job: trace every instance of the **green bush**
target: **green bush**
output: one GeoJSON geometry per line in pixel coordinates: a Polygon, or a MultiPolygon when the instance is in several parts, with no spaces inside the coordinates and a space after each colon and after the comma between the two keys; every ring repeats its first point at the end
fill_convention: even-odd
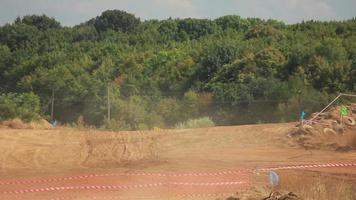
{"type": "Polygon", "coordinates": [[[201,118],[195,119],[191,119],[187,121],[182,123],[178,123],[175,127],[177,129],[184,129],[201,128],[211,127],[215,126],[215,124],[211,118],[207,117],[203,117],[201,118]]]}
{"type": "Polygon", "coordinates": [[[38,96],[32,93],[20,93],[22,94],[14,93],[9,93],[7,94],[1,94],[0,97],[0,121],[8,120],[10,119],[19,118],[27,122],[38,119],[39,118],[40,108],[40,100],[38,96]]]}
{"type": "Polygon", "coordinates": [[[120,131],[125,131],[130,130],[132,129],[129,124],[128,125],[125,121],[121,120],[112,119],[108,120],[109,119],[105,118],[103,124],[103,125],[99,128],[103,130],[120,131]]]}

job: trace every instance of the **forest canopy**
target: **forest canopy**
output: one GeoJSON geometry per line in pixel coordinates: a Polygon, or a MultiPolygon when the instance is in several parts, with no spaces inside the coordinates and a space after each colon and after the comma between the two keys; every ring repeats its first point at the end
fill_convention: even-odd
{"type": "Polygon", "coordinates": [[[155,127],[173,127],[187,120],[208,116],[218,125],[289,121],[297,119],[299,111],[304,110],[310,113],[317,110],[330,98],[340,92],[356,92],[356,19],[329,22],[309,21],[288,25],[280,21],[251,18],[247,19],[232,15],[213,19],[191,19],[141,20],[133,14],[118,10],[107,10],[97,17],[74,27],[64,27],[55,19],[42,15],[28,15],[0,27],[0,107],[3,121],[4,116],[22,117],[21,110],[28,112],[29,105],[36,105],[33,110],[34,114],[26,114],[26,120],[32,116],[41,116],[50,120],[53,100],[54,119],[62,123],[74,123],[80,118],[88,125],[118,130],[128,130],[147,129],[155,127]],[[108,102],[110,102],[110,116],[108,116],[108,102]],[[26,104],[26,109],[15,108],[26,104]]]}

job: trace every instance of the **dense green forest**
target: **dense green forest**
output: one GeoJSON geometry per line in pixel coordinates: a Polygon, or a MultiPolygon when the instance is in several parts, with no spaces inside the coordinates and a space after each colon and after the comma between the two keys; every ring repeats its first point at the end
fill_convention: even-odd
{"type": "Polygon", "coordinates": [[[65,27],[51,17],[34,15],[17,18],[13,23],[0,26],[0,120],[19,117],[29,121],[37,115],[50,120],[52,97],[54,97],[54,118],[63,124],[76,122],[79,118],[89,125],[111,129],[126,130],[148,129],[154,127],[174,127],[177,123],[206,116],[210,117],[219,125],[290,121],[297,119],[300,110],[314,112],[338,92],[356,92],[356,18],[339,22],[328,22],[310,21],[289,25],[279,21],[250,18],[245,19],[238,16],[224,16],[213,20],[205,19],[190,19],[142,20],[124,11],[112,10],[103,12],[102,15],[74,27],[65,27]],[[110,102],[110,121],[108,117],[108,102],[110,102]]]}

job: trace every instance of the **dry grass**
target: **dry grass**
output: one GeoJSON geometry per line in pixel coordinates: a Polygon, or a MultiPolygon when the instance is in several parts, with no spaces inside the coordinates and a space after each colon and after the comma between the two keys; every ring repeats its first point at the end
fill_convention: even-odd
{"type": "MultiPolygon", "coordinates": [[[[279,185],[273,189],[275,191],[286,193],[291,192],[295,194],[300,198],[304,200],[356,200],[356,174],[352,174],[336,173],[338,172],[331,173],[312,171],[302,171],[296,170],[294,171],[279,171],[280,181],[279,185]]],[[[268,185],[268,179],[266,173],[262,173],[256,176],[255,176],[253,181],[254,185],[253,189],[250,190],[243,195],[249,197],[246,199],[261,199],[267,197],[272,191],[272,188],[268,185]]]]}
{"type": "Polygon", "coordinates": [[[215,125],[215,124],[211,118],[207,117],[201,117],[203,118],[191,119],[185,122],[179,123],[174,127],[177,129],[188,129],[203,128],[214,127],[215,125]]]}
{"type": "Polygon", "coordinates": [[[53,127],[49,122],[43,119],[41,119],[39,120],[30,122],[29,125],[31,129],[52,129],[53,127]]]}
{"type": "Polygon", "coordinates": [[[351,178],[343,177],[330,174],[326,174],[310,172],[295,172],[288,174],[286,173],[281,175],[281,189],[294,192],[303,199],[308,200],[333,200],[337,199],[348,200],[352,200],[356,199],[356,184],[355,179],[352,180],[351,178]]]}
{"type": "Polygon", "coordinates": [[[1,123],[3,126],[14,129],[28,129],[30,126],[22,121],[21,119],[12,119],[14,120],[10,120],[2,122],[1,123]]]}
{"type": "Polygon", "coordinates": [[[47,121],[43,119],[35,120],[37,121],[32,121],[28,123],[23,122],[21,119],[16,118],[16,119],[9,120],[1,122],[0,125],[1,126],[4,128],[17,129],[51,129],[52,127],[52,125],[47,121]]]}

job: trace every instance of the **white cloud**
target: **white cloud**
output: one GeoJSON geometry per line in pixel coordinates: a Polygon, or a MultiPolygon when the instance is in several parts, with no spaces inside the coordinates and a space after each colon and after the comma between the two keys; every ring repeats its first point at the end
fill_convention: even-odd
{"type": "Polygon", "coordinates": [[[194,5],[194,0],[131,0],[138,2],[139,6],[137,5],[136,4],[135,9],[137,11],[135,14],[145,19],[153,19],[151,18],[160,19],[164,19],[169,17],[176,18],[195,17],[199,17],[197,13],[197,8],[195,4],[194,5]]]}
{"type": "Polygon", "coordinates": [[[165,7],[173,8],[178,9],[192,9],[194,7],[193,4],[193,0],[152,0],[153,3],[160,6],[165,7]]]}
{"type": "MultiPolygon", "coordinates": [[[[194,5],[193,0],[100,0],[102,1],[94,0],[61,0],[64,1],[72,1],[73,3],[67,7],[68,12],[75,13],[79,16],[84,17],[88,19],[97,16],[102,12],[109,9],[113,9],[124,10],[144,19],[150,19],[155,18],[162,19],[170,17],[176,18],[181,17],[198,17],[197,12],[196,6],[194,5]]],[[[59,9],[63,9],[63,7],[59,7],[59,9]]]]}
{"type": "Polygon", "coordinates": [[[337,18],[337,15],[335,10],[334,9],[327,1],[323,0],[283,0],[281,3],[283,2],[285,10],[285,11],[281,17],[282,18],[287,19],[288,21],[293,23],[302,21],[303,20],[308,20],[318,18],[316,19],[323,20],[333,19],[337,18]]]}
{"type": "Polygon", "coordinates": [[[304,20],[316,19],[321,20],[328,20],[337,18],[337,14],[333,7],[329,4],[327,0],[235,0],[235,5],[237,8],[236,10],[241,12],[243,16],[251,16],[265,18],[270,18],[277,19],[285,21],[289,23],[295,23],[304,20]]]}
{"type": "Polygon", "coordinates": [[[245,17],[252,17],[271,18],[286,21],[284,22],[293,23],[311,19],[324,20],[332,20],[352,18],[356,15],[354,8],[356,4],[354,0],[323,0],[59,0],[1,0],[0,13],[0,25],[7,22],[11,22],[18,16],[22,16],[28,14],[45,14],[54,17],[65,25],[75,25],[97,16],[102,12],[109,9],[115,9],[124,10],[144,19],[164,19],[169,17],[178,18],[196,17],[201,18],[213,18],[229,14],[236,14],[245,17]]]}

